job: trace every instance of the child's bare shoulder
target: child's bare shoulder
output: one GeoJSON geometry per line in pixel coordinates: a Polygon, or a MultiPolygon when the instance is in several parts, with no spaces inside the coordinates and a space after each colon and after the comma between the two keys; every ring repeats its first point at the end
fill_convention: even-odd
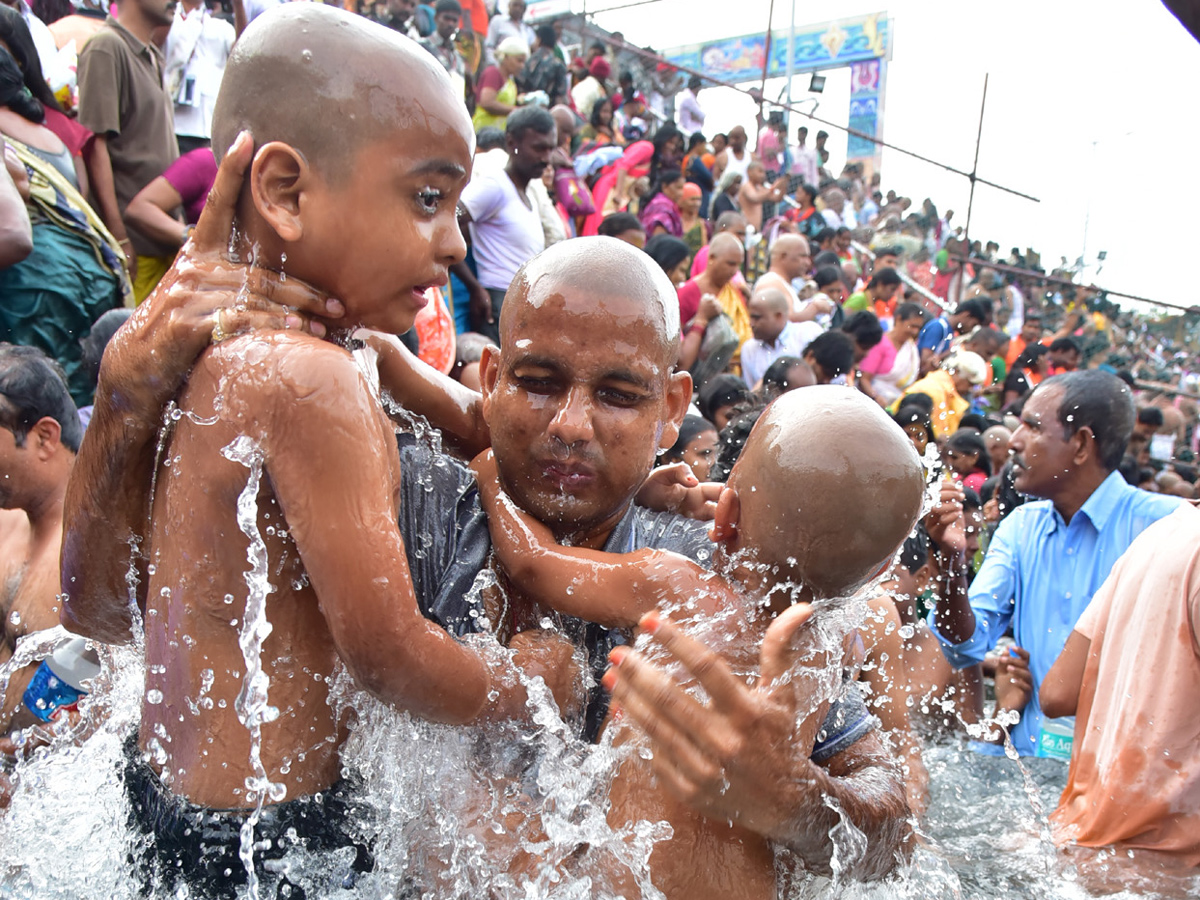
{"type": "Polygon", "coordinates": [[[210,381],[220,397],[224,412],[237,418],[252,418],[262,424],[286,422],[301,416],[307,424],[343,422],[379,417],[381,409],[363,371],[346,348],[293,330],[239,335],[212,347],[201,358],[192,377],[210,381]]]}

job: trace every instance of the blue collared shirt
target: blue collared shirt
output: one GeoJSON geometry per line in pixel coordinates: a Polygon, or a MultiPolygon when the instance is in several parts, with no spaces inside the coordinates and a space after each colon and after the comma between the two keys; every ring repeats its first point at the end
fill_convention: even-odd
{"type": "MultiPolygon", "coordinates": [[[[1011,736],[1021,755],[1034,755],[1045,719],[1040,707],[1037,689],[1062,650],[1074,625],[1121,555],[1145,528],[1177,509],[1184,502],[1180,498],[1142,491],[1128,485],[1119,473],[1112,472],[1067,524],[1049,500],[1028,503],[1015,509],[996,529],[979,573],[971,585],[968,597],[977,622],[973,636],[960,644],[952,644],[937,631],[934,611],[928,620],[950,663],[959,669],[982,661],[1011,624],[1017,644],[1029,652],[1034,692],[1011,736]]],[[[1003,748],[989,744],[981,749],[999,754],[1003,748]]]]}

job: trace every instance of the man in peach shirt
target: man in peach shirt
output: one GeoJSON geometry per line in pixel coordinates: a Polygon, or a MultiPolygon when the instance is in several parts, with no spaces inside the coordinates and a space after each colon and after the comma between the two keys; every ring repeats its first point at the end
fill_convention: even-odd
{"type": "Polygon", "coordinates": [[[1057,840],[1087,847],[1116,846],[1166,869],[1200,867],[1200,718],[1196,714],[1196,698],[1200,688],[1200,507],[1189,503],[1149,527],[1130,545],[1077,623],[1062,652],[1040,688],[1041,707],[1048,716],[1077,715],[1068,781],[1052,819],[1057,840]]]}

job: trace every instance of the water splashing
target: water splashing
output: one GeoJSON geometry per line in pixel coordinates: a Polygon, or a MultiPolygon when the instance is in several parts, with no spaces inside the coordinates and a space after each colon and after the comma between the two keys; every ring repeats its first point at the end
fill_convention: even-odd
{"type": "Polygon", "coordinates": [[[237,501],[237,518],[239,527],[249,540],[247,557],[250,567],[244,574],[248,592],[238,640],[246,667],[243,683],[235,704],[239,720],[250,731],[250,762],[254,775],[246,779],[247,798],[256,802],[254,810],[242,826],[240,856],[247,873],[249,896],[258,898],[259,881],[253,864],[254,832],[266,801],[281,802],[287,790],[284,784],[271,782],[261,759],[262,725],[276,719],[280,712],[268,703],[269,679],[262,667],[262,646],[273,629],[266,616],[266,598],[274,589],[268,579],[268,551],[258,527],[258,497],[264,458],[261,448],[250,438],[242,436],[223,449],[222,454],[228,459],[246,466],[249,470],[249,478],[237,501]]]}

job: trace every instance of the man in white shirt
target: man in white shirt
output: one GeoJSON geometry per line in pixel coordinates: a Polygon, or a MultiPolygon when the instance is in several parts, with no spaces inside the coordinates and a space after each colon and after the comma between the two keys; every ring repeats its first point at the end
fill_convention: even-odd
{"type": "Polygon", "coordinates": [[[749,387],[757,387],[770,363],[785,355],[800,356],[811,337],[805,334],[805,329],[802,325],[788,321],[791,302],[782,291],[772,288],[756,291],[749,301],[748,312],[751,329],[754,337],[744,343],[741,349],[742,376],[749,387]]]}
{"type": "Polygon", "coordinates": [[[526,0],[508,0],[508,16],[493,16],[490,21],[485,45],[488,63],[495,63],[495,50],[503,40],[509,37],[519,38],[526,46],[532,48],[536,41],[535,29],[523,20],[526,9],[526,0]]]}
{"type": "Polygon", "coordinates": [[[807,146],[806,142],[808,129],[802,126],[797,131],[797,145],[792,148],[792,175],[800,179],[800,183],[814,185],[819,184],[819,179],[817,154],[814,148],[807,146]]]}
{"type": "Polygon", "coordinates": [[[679,128],[684,135],[689,136],[698,132],[702,132],[706,115],[698,101],[698,92],[702,85],[702,79],[697,76],[691,76],[686,89],[682,92],[677,112],[679,128]]]}
{"type": "Polygon", "coordinates": [[[507,118],[505,137],[510,161],[502,170],[488,166],[476,173],[461,195],[459,223],[469,235],[477,270],[474,274],[464,262],[450,267],[466,286],[470,297],[471,329],[499,342],[498,324],[504,297],[518,269],[545,248],[545,237],[538,205],[529,190],[530,181],[541,177],[557,144],[557,132],[554,119],[548,111],[535,106],[521,107],[507,118]]]}
{"type": "Polygon", "coordinates": [[[181,154],[210,145],[212,116],[223,73],[235,40],[234,27],[213,15],[203,0],[179,0],[166,44],[165,86],[174,103],[175,133],[181,154]]]}

